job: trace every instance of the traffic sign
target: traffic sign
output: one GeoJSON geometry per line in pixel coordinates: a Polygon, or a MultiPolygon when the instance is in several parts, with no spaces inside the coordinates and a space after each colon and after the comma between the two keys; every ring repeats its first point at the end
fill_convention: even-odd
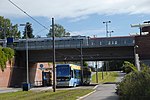
{"type": "Polygon", "coordinates": [[[40,68],[43,68],[45,66],[42,64],[40,64],[40,68]]]}

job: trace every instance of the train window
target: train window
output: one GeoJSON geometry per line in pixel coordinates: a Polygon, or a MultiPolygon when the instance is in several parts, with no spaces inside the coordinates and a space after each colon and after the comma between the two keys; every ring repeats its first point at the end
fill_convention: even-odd
{"type": "Polygon", "coordinates": [[[126,40],[124,40],[124,44],[127,44],[126,40]]]}
{"type": "Polygon", "coordinates": [[[116,44],[118,44],[116,40],[115,43],[116,44]]]}
{"type": "Polygon", "coordinates": [[[112,41],[112,44],[114,44],[114,41],[112,41]]]}
{"type": "Polygon", "coordinates": [[[108,41],[108,45],[111,45],[111,41],[108,41]]]}
{"type": "Polygon", "coordinates": [[[99,44],[102,45],[102,42],[100,40],[99,44]]]}

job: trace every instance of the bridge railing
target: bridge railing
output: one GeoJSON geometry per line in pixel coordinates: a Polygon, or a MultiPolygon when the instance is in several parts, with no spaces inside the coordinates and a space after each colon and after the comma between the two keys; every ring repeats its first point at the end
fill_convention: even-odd
{"type": "MultiPolygon", "coordinates": [[[[115,37],[117,38],[111,37],[113,38],[98,38],[82,39],[72,39],[60,40],[56,40],[55,43],[55,48],[61,49],[66,48],[80,48],[82,46],[84,48],[102,47],[119,46],[133,46],[134,44],[134,38],[132,37],[120,37],[122,38],[115,37]]],[[[31,49],[52,49],[52,44],[53,44],[52,40],[39,40],[41,41],[35,40],[33,41],[29,40],[28,43],[28,48],[31,49]]],[[[24,50],[26,47],[26,41],[24,40],[22,41],[18,41],[14,43],[15,45],[14,44],[14,49],[20,50],[24,50]]]]}

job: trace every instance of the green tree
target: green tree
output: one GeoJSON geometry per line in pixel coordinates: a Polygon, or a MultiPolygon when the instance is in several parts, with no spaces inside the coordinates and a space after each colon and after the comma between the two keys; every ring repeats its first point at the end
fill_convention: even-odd
{"type": "MultiPolygon", "coordinates": [[[[62,25],[58,24],[54,24],[54,28],[55,36],[58,37],[70,36],[70,34],[71,33],[67,32],[66,31],[62,25]]],[[[52,29],[50,29],[49,34],[48,32],[47,37],[52,37],[52,29]]]]}
{"type": "Polygon", "coordinates": [[[88,67],[88,63],[85,61],[83,61],[83,65],[84,67],[88,67]]]}
{"type": "Polygon", "coordinates": [[[27,22],[25,28],[24,27],[23,37],[21,38],[26,38],[26,34],[27,32],[27,37],[30,38],[34,38],[32,26],[29,22],[27,22]]]}
{"type": "Polygon", "coordinates": [[[13,25],[12,24],[10,20],[6,18],[6,19],[2,16],[0,16],[0,39],[4,39],[6,35],[6,39],[8,37],[20,38],[20,32],[18,30],[18,25],[17,24],[13,25]]]}

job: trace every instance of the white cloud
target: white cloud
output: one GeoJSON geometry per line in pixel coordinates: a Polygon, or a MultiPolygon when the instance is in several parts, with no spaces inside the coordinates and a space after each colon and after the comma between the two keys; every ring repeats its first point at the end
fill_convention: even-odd
{"type": "Polygon", "coordinates": [[[105,37],[106,36],[105,31],[105,29],[92,29],[88,30],[84,30],[71,32],[71,35],[79,35],[88,36],[86,35],[90,36],[94,37],[92,36],[98,36],[96,37],[100,36],[105,37]]]}
{"type": "MultiPolygon", "coordinates": [[[[77,17],[81,17],[81,19],[82,19],[86,17],[91,14],[119,14],[123,13],[132,14],[150,14],[150,8],[149,3],[150,5],[150,0],[138,0],[140,1],[134,0],[35,0],[10,0],[12,1],[21,8],[30,14],[30,15],[35,16],[51,17],[62,18],[76,18],[76,20],[79,20],[80,18],[77,17]]],[[[25,16],[25,14],[12,5],[8,0],[0,0],[0,15],[3,16],[11,16],[16,17],[21,16],[25,16]]]]}

